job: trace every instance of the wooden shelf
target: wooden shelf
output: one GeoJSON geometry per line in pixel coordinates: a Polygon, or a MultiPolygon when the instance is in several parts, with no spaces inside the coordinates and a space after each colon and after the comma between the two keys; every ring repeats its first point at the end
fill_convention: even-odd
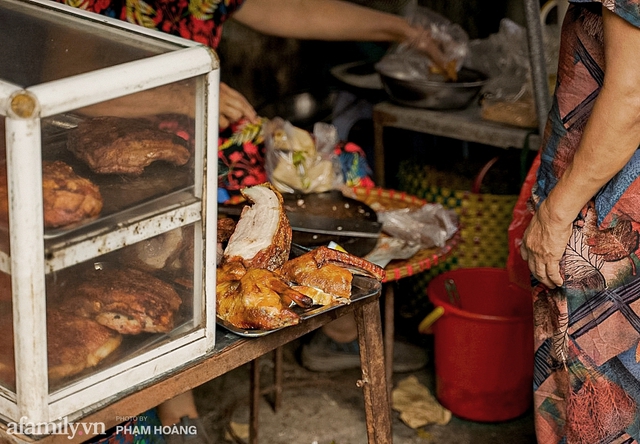
{"type": "Polygon", "coordinates": [[[373,114],[375,145],[375,181],[378,186],[384,186],[384,161],[385,155],[383,141],[384,127],[391,127],[489,145],[501,148],[523,148],[528,136],[531,149],[537,150],[540,140],[536,129],[526,129],[483,120],[480,115],[480,107],[476,105],[460,110],[451,110],[441,111],[407,107],[394,104],[390,102],[382,102],[374,106],[373,114]]]}

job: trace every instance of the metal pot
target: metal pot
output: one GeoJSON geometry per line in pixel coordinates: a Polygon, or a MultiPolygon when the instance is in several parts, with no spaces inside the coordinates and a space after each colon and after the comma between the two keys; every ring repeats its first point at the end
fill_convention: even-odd
{"type": "Polygon", "coordinates": [[[446,81],[441,75],[435,75],[425,78],[411,78],[400,70],[392,70],[379,64],[376,66],[386,92],[393,101],[406,106],[440,110],[465,108],[474,100],[488,80],[486,76],[478,71],[463,67],[458,73],[458,78],[456,82],[446,81]]]}

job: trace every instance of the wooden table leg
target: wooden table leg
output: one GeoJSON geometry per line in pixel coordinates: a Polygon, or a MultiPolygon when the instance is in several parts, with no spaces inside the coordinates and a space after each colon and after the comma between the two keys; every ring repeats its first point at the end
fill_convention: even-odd
{"type": "Polygon", "coordinates": [[[282,403],[283,369],[283,347],[281,346],[276,348],[274,352],[274,375],[273,398],[273,409],[276,413],[280,408],[282,403]]]}
{"type": "Polygon", "coordinates": [[[394,342],[394,314],[395,316],[394,307],[394,282],[385,283],[384,302],[384,349],[387,386],[390,391],[393,386],[393,364],[394,342]]]}
{"type": "Polygon", "coordinates": [[[261,396],[260,389],[260,375],[259,358],[252,360],[250,366],[250,407],[249,430],[249,444],[258,444],[259,413],[259,405],[261,396]]]}
{"type": "Polygon", "coordinates": [[[390,400],[386,377],[381,326],[380,305],[376,302],[363,305],[354,311],[355,319],[357,324],[362,374],[362,378],[357,385],[363,388],[368,442],[370,444],[392,444],[390,400]]]}

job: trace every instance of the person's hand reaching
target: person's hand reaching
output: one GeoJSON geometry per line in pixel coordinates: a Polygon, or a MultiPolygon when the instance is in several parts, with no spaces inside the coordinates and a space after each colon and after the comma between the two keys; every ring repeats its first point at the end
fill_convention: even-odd
{"type": "Polygon", "coordinates": [[[220,129],[225,129],[232,124],[237,122],[242,119],[245,119],[252,123],[259,123],[259,118],[255,110],[244,96],[236,90],[221,81],[220,86],[219,113],[219,125],[220,129]]]}
{"type": "Polygon", "coordinates": [[[448,80],[457,81],[457,68],[455,60],[446,60],[446,58],[440,42],[433,38],[430,32],[420,26],[413,26],[413,34],[406,43],[409,47],[417,50],[428,56],[433,63],[437,72],[446,76],[448,80]]]}

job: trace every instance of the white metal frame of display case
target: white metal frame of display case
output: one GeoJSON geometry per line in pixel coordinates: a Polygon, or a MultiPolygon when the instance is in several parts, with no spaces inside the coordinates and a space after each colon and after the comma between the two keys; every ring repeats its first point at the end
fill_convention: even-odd
{"type": "Polygon", "coordinates": [[[174,51],[119,65],[25,88],[0,81],[0,115],[5,116],[9,203],[10,255],[0,253],[0,270],[11,273],[16,375],[16,393],[0,387],[0,414],[6,422],[25,420],[35,423],[50,423],[73,420],[117,397],[135,390],[136,386],[170,372],[211,351],[215,345],[215,266],[205,268],[205,264],[215,264],[217,204],[217,165],[219,66],[217,56],[204,45],[48,1],[29,0],[30,7],[43,7],[117,29],[132,31],[182,48],[174,51]],[[109,230],[88,234],[65,245],[46,250],[44,235],[42,197],[41,119],[174,82],[197,77],[194,201],[162,209],[157,213],[109,230]],[[50,393],[47,372],[47,352],[45,275],[176,228],[198,222],[195,235],[194,290],[194,325],[203,325],[198,329],[50,393]]]}

